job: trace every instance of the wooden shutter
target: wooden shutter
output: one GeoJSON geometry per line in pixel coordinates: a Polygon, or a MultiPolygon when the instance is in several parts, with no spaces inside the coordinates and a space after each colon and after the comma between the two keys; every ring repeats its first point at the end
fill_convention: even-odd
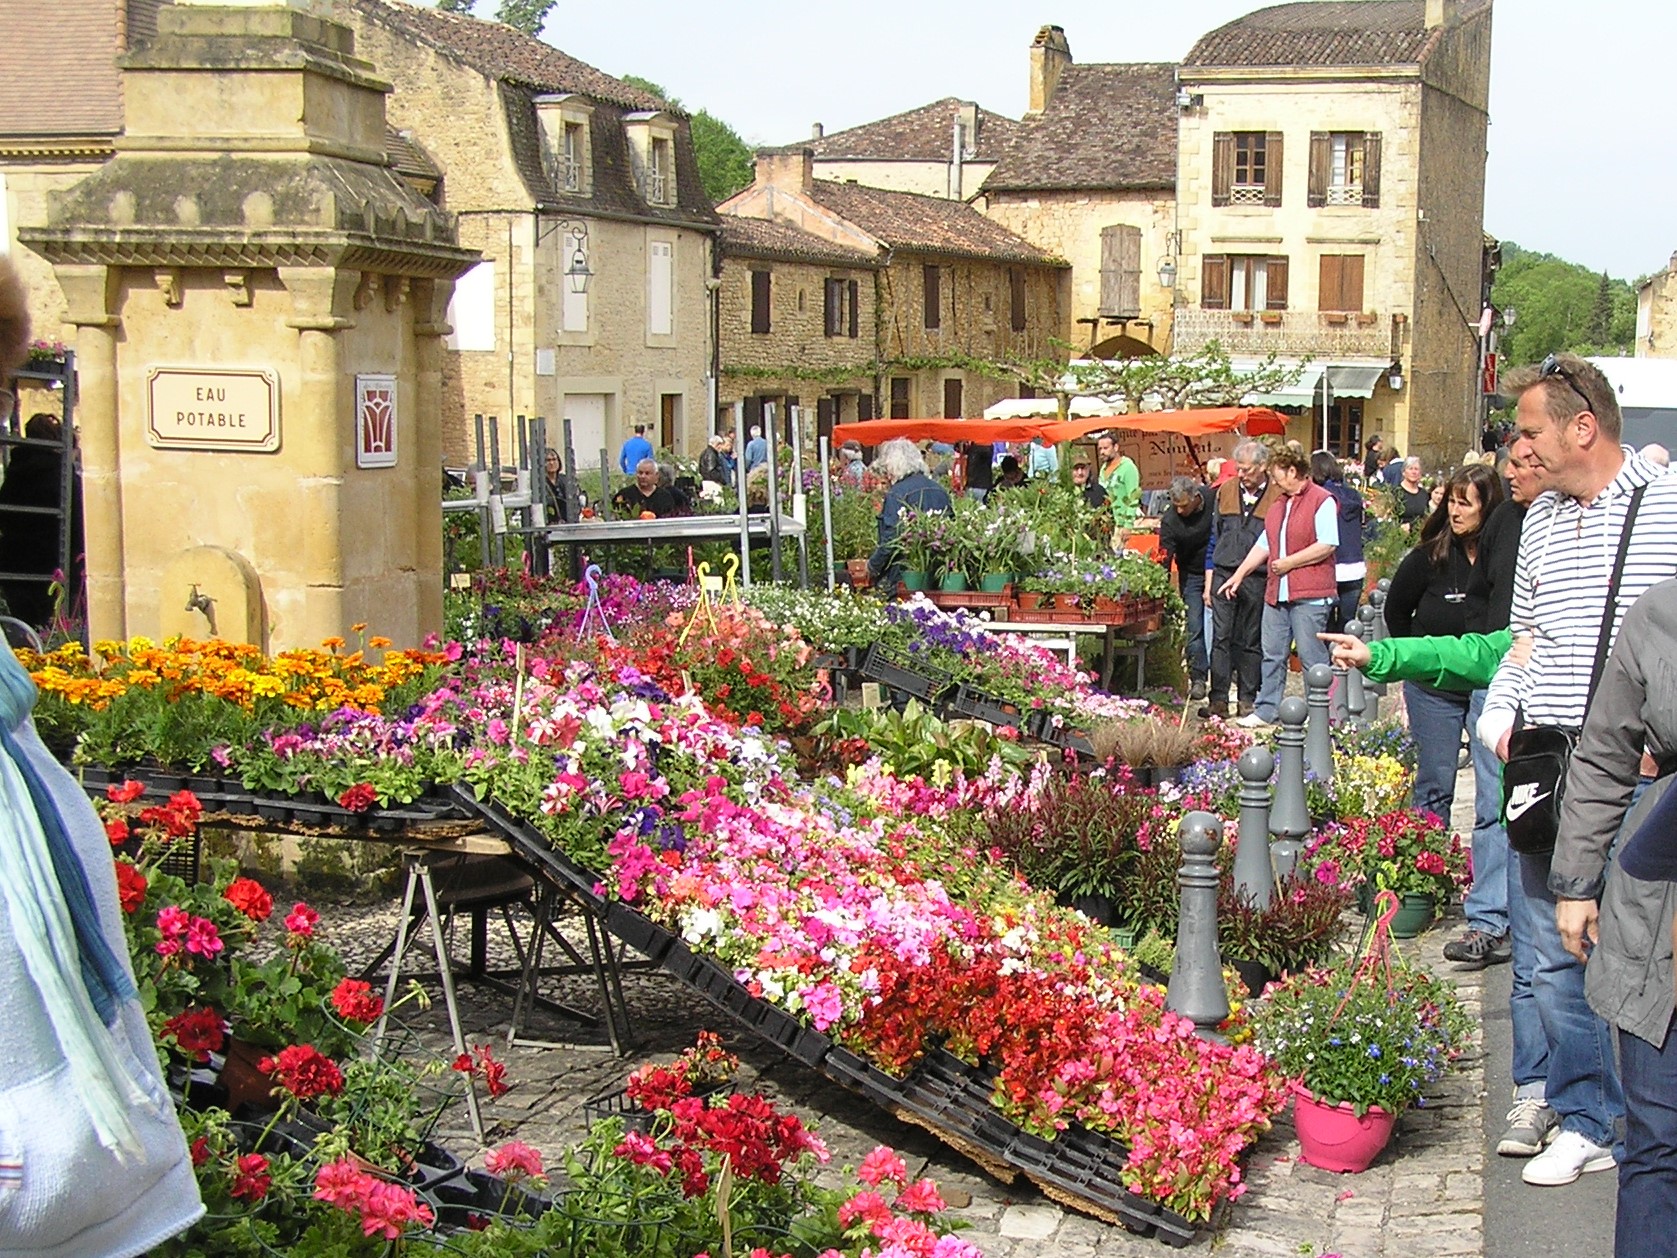
{"type": "Polygon", "coordinates": [[[1365,260],[1363,255],[1345,255],[1342,260],[1342,278],[1340,294],[1343,303],[1339,309],[1359,313],[1364,309],[1364,276],[1365,260]]]}
{"type": "Polygon", "coordinates": [[[752,270],[751,275],[751,332],[755,334],[766,334],[770,332],[771,273],[766,270],[752,270]]]}
{"type": "Polygon", "coordinates": [[[671,242],[655,241],[650,244],[648,256],[648,332],[653,335],[674,335],[674,246],[671,242]]]}
{"type": "Polygon", "coordinates": [[[1319,261],[1319,286],[1318,311],[1340,312],[1346,309],[1342,302],[1344,255],[1323,254],[1319,261]]]}
{"type": "Polygon", "coordinates": [[[1226,255],[1207,255],[1202,257],[1201,273],[1202,309],[1227,309],[1229,299],[1229,262],[1226,255]]]}
{"type": "Polygon", "coordinates": [[[1307,205],[1312,208],[1326,206],[1328,184],[1332,166],[1331,133],[1312,132],[1310,136],[1307,205]]]}
{"type": "Polygon", "coordinates": [[[1023,332],[1027,326],[1026,291],[1025,275],[1021,267],[1010,267],[1008,271],[1010,294],[1010,326],[1014,332],[1023,332]]]}
{"type": "Polygon", "coordinates": [[[854,339],[859,336],[859,282],[853,279],[846,282],[846,291],[848,302],[848,337],[854,339]]]}
{"type": "Polygon", "coordinates": [[[895,377],[890,379],[889,417],[893,419],[910,418],[910,380],[905,377],[895,377]]]}
{"type": "Polygon", "coordinates": [[[1230,205],[1234,160],[1234,135],[1230,132],[1219,132],[1214,134],[1213,144],[1212,199],[1213,206],[1226,206],[1230,205]]]}
{"type": "Polygon", "coordinates": [[[830,438],[835,418],[835,400],[829,397],[822,397],[817,400],[817,427],[816,438],[818,442],[823,436],[830,438]]]}
{"type": "Polygon", "coordinates": [[[875,418],[874,408],[875,400],[873,394],[861,394],[858,398],[858,422],[870,421],[875,418]]]}
{"type": "Polygon", "coordinates": [[[1137,318],[1140,314],[1141,262],[1141,232],[1139,227],[1120,224],[1103,228],[1101,235],[1101,279],[1099,315],[1109,318],[1137,318]]]}
{"type": "Polygon", "coordinates": [[[1266,134],[1265,151],[1264,205],[1268,207],[1279,207],[1282,203],[1283,155],[1283,133],[1271,131],[1266,134]]]}
{"type": "Polygon", "coordinates": [[[1283,257],[1270,257],[1265,262],[1267,272],[1266,279],[1265,310],[1286,310],[1288,305],[1288,290],[1289,268],[1288,258],[1283,257]]]}
{"type": "Polygon", "coordinates": [[[823,281],[824,307],[824,336],[833,337],[841,334],[841,281],[828,278],[823,281]]]}
{"type": "Polygon", "coordinates": [[[743,459],[744,446],[749,437],[751,427],[762,424],[763,412],[763,399],[759,397],[748,397],[743,400],[743,419],[744,431],[735,435],[741,459],[743,459]]]}
{"type": "Polygon", "coordinates": [[[1364,208],[1379,208],[1381,163],[1382,139],[1381,133],[1364,133],[1363,140],[1362,204],[1364,208]]]}
{"type": "Polygon", "coordinates": [[[941,296],[940,267],[928,264],[923,267],[923,327],[927,329],[938,329],[941,325],[941,296]]]}

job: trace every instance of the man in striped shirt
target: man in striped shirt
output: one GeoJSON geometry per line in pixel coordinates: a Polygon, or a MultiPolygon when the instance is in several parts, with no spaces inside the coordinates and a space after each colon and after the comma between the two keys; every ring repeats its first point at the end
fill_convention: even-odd
{"type": "MultiPolygon", "coordinates": [[[[1645,485],[1608,627],[1609,646],[1625,611],[1652,585],[1677,574],[1677,477],[1620,444],[1622,421],[1614,390],[1599,370],[1576,355],[1560,354],[1508,377],[1507,388],[1518,395],[1516,427],[1542,468],[1547,491],[1532,504],[1524,522],[1514,577],[1510,627],[1517,638],[1532,638],[1531,658],[1525,669],[1504,661],[1489,689],[1477,733],[1505,761],[1517,712],[1525,724],[1582,727],[1607,602],[1606,595],[1633,493],[1645,485]]],[[[1509,1121],[1521,1114],[1539,1147],[1558,1124],[1559,1134],[1522,1172],[1526,1183],[1553,1187],[1614,1165],[1614,1127],[1625,1111],[1609,1030],[1585,1003],[1583,967],[1565,951],[1556,918],[1594,911],[1594,901],[1560,900],[1548,889],[1549,857],[1520,855],[1520,878],[1510,880],[1510,913],[1524,914],[1537,948],[1532,984],[1548,1047],[1546,1106],[1518,1096],[1509,1121]]]]}

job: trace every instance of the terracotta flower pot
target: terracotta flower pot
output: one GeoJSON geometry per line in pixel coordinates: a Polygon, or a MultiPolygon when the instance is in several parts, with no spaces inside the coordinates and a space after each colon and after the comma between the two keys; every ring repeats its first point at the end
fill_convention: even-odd
{"type": "Polygon", "coordinates": [[[1390,1140],[1396,1115],[1377,1106],[1371,1107],[1359,1118],[1350,1104],[1329,1102],[1319,1099],[1302,1086],[1295,1084],[1293,1089],[1295,1101],[1294,1120],[1301,1147],[1301,1159],[1313,1166],[1340,1173],[1356,1173],[1367,1169],[1390,1140]]]}

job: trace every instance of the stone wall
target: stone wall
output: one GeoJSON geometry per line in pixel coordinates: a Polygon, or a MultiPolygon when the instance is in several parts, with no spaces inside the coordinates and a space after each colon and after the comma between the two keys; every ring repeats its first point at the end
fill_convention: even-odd
{"type": "Polygon", "coordinates": [[[811,396],[835,388],[872,392],[876,341],[876,273],[870,268],[849,268],[838,265],[729,256],[723,262],[719,295],[722,363],[720,396],[724,404],[755,394],[780,393],[811,396]],[[848,336],[848,320],[841,336],[825,335],[825,281],[830,278],[857,283],[857,338],[848,336]],[[770,271],[770,332],[751,332],[752,271],[770,271]],[[842,377],[832,374],[853,368],[851,373],[842,377]]]}
{"type": "Polygon", "coordinates": [[[70,187],[97,168],[100,162],[52,163],[0,160],[0,195],[5,199],[0,208],[0,220],[5,229],[0,242],[0,252],[8,252],[27,290],[34,338],[72,342],[75,329],[65,322],[66,309],[63,295],[53,275],[51,265],[32,249],[16,241],[18,225],[46,222],[50,194],[70,187]]]}

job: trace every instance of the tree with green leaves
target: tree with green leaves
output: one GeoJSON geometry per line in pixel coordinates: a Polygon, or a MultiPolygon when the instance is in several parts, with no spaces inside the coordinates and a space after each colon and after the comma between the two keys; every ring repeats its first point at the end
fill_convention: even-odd
{"type": "Polygon", "coordinates": [[[1235,406],[1249,394],[1280,392],[1298,380],[1306,364],[1282,365],[1273,354],[1252,370],[1238,370],[1220,343],[1213,340],[1194,352],[1176,356],[1149,355],[1135,358],[1104,360],[1000,360],[997,372],[1056,400],[1059,419],[1067,419],[1072,398],[1086,396],[1124,405],[1125,413],[1235,406]]]}
{"type": "Polygon", "coordinates": [[[1500,345],[1502,360],[1509,365],[1538,361],[1551,352],[1566,351],[1587,355],[1628,355],[1633,352],[1637,297],[1631,284],[1549,254],[1526,250],[1512,242],[1502,242],[1502,263],[1492,287],[1492,302],[1498,309],[1517,308],[1516,322],[1502,333],[1500,345]]]}
{"type": "MultiPolygon", "coordinates": [[[[752,150],[732,127],[704,110],[690,114],[690,130],[700,177],[708,197],[714,202],[720,202],[749,185],[753,179],[754,161],[752,150]]],[[[637,75],[623,75],[623,81],[657,97],[673,109],[682,109],[680,100],[671,96],[658,84],[637,75]]]]}
{"type": "Polygon", "coordinates": [[[501,0],[496,16],[497,20],[532,36],[539,36],[548,15],[555,6],[557,0],[501,0]]]}

